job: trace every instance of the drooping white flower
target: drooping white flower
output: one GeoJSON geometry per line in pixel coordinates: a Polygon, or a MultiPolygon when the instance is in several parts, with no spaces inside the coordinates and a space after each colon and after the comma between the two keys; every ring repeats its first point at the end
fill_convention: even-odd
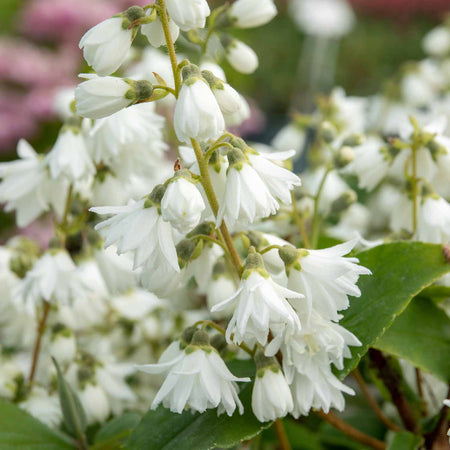
{"type": "Polygon", "coordinates": [[[259,62],[258,57],[254,50],[246,44],[239,40],[235,39],[225,46],[225,54],[228,61],[233,68],[237,71],[244,74],[250,74],[254,72],[258,68],[259,62]]]}
{"type": "Polygon", "coordinates": [[[225,124],[229,127],[234,126],[239,126],[245,121],[251,117],[251,111],[250,106],[248,102],[245,97],[239,94],[240,105],[238,109],[234,112],[230,114],[224,113],[225,124]]]}
{"type": "Polygon", "coordinates": [[[66,178],[72,183],[79,180],[88,178],[95,173],[95,168],[89,155],[84,136],[79,129],[71,127],[62,128],[51,152],[46,157],[52,178],[58,178],[61,176],[66,178]]]}
{"type": "Polygon", "coordinates": [[[283,247],[280,251],[280,256],[285,263],[288,276],[288,288],[304,294],[310,306],[322,314],[324,318],[335,320],[339,318],[338,312],[349,307],[348,295],[358,297],[362,294],[356,283],[360,275],[367,275],[371,274],[370,270],[358,264],[358,259],[342,257],[349,253],[357,243],[357,239],[325,249],[317,250],[298,250],[290,246],[283,247]]]}
{"type": "Polygon", "coordinates": [[[139,101],[148,99],[152,94],[152,88],[150,83],[144,80],[140,81],[135,81],[130,79],[113,77],[109,76],[104,77],[100,77],[90,74],[84,74],[82,78],[87,78],[87,80],[78,85],[75,91],[75,96],[77,113],[81,116],[93,119],[99,119],[110,115],[139,101]]]}
{"type": "Polygon", "coordinates": [[[0,176],[3,180],[0,184],[0,202],[6,202],[5,211],[16,211],[16,222],[19,227],[24,227],[37,218],[38,216],[52,207],[58,216],[61,217],[63,213],[67,190],[67,185],[65,181],[55,180],[51,180],[48,174],[48,169],[46,161],[39,157],[31,146],[24,140],[19,140],[17,151],[20,158],[20,160],[0,164],[0,176]]]}
{"type": "Polygon", "coordinates": [[[231,305],[235,305],[233,316],[228,325],[226,332],[227,341],[239,344],[244,341],[250,345],[259,342],[262,346],[266,345],[270,330],[278,335],[286,332],[290,333],[297,329],[301,328],[300,320],[288,300],[301,299],[303,295],[283,287],[274,282],[264,267],[262,256],[254,251],[247,256],[245,269],[238,289],[233,296],[212,308],[212,312],[220,311],[231,305]]]}
{"type": "Polygon", "coordinates": [[[209,85],[214,95],[221,110],[224,115],[228,115],[236,113],[242,106],[241,97],[239,93],[235,90],[227,83],[223,81],[217,77],[211,72],[207,70],[202,70],[202,75],[209,85]]]}
{"type": "Polygon", "coordinates": [[[63,304],[68,304],[74,300],[87,297],[89,290],[88,286],[77,271],[77,268],[71,258],[67,251],[60,249],[53,249],[46,252],[34,265],[17,287],[14,297],[17,304],[23,302],[28,310],[33,311],[38,302],[44,300],[48,302],[57,302],[63,304]]]}
{"type": "MultiPolygon", "coordinates": [[[[225,265],[223,262],[218,262],[213,268],[212,277],[207,285],[206,293],[208,309],[211,311],[214,306],[219,304],[234,295],[236,291],[237,284],[229,274],[225,265]]],[[[213,313],[213,316],[219,318],[228,317],[232,315],[234,310],[233,305],[230,305],[229,307],[213,313]]]]}
{"type": "Polygon", "coordinates": [[[223,81],[227,81],[226,75],[224,71],[220,65],[215,62],[214,62],[209,59],[203,59],[200,64],[199,67],[201,71],[207,70],[214,74],[216,77],[223,81]]]}
{"type": "Polygon", "coordinates": [[[265,24],[272,20],[277,13],[277,10],[273,0],[238,0],[232,4],[228,12],[232,25],[241,28],[251,28],[260,26],[265,24]]]}
{"type": "Polygon", "coordinates": [[[388,173],[390,167],[393,161],[393,157],[389,153],[382,140],[374,136],[369,136],[363,144],[354,148],[354,160],[346,167],[345,171],[353,173],[357,175],[359,181],[358,186],[364,189],[373,190],[388,173]]]}
{"type": "Polygon", "coordinates": [[[86,415],[87,422],[91,425],[97,423],[103,423],[108,417],[111,411],[110,405],[106,393],[102,387],[94,383],[88,382],[83,389],[78,392],[78,395],[86,415]]]}
{"type": "Polygon", "coordinates": [[[182,351],[179,342],[173,342],[166,350],[161,357],[158,364],[153,364],[137,366],[138,369],[151,374],[164,373],[166,378],[152,404],[153,410],[161,403],[172,411],[181,414],[187,405],[193,411],[203,412],[207,409],[219,407],[218,413],[225,411],[230,417],[237,407],[241,415],[243,411],[243,407],[238,395],[238,387],[236,382],[249,382],[250,378],[237,378],[229,370],[215,349],[209,343],[209,336],[205,333],[197,330],[188,346],[182,351]]]}
{"type": "Polygon", "coordinates": [[[419,208],[419,212],[417,220],[417,232],[415,238],[420,241],[439,244],[444,244],[450,242],[450,204],[444,199],[436,195],[432,195],[425,198],[419,208]]]}
{"type": "Polygon", "coordinates": [[[25,401],[20,402],[18,406],[26,411],[43,423],[52,428],[56,428],[61,424],[62,418],[62,413],[58,397],[55,395],[49,395],[46,390],[38,386],[34,386],[25,401]]]}
{"type": "Polygon", "coordinates": [[[138,320],[157,308],[162,306],[163,302],[155,295],[141,289],[131,289],[121,295],[116,296],[111,299],[111,306],[113,310],[117,312],[120,316],[130,320],[138,320]]]}
{"type": "Polygon", "coordinates": [[[291,393],[288,384],[284,375],[275,359],[265,357],[263,351],[259,350],[255,356],[255,360],[257,365],[257,370],[252,395],[252,408],[253,412],[259,421],[264,422],[277,419],[285,416],[292,411],[294,405],[291,393]]]}
{"type": "Polygon", "coordinates": [[[291,204],[291,192],[294,186],[300,186],[301,182],[300,178],[292,172],[272,162],[273,161],[279,161],[291,158],[294,154],[294,150],[286,152],[270,153],[263,153],[257,154],[249,152],[248,157],[252,166],[261,178],[273,196],[286,204],[291,204]]]}
{"type": "Polygon", "coordinates": [[[273,214],[278,210],[279,205],[264,182],[240,149],[235,148],[227,153],[229,164],[227,171],[227,175],[225,191],[221,199],[216,224],[219,226],[223,220],[232,227],[237,222],[244,224],[252,223],[256,220],[273,214]]]}
{"type": "Polygon", "coordinates": [[[61,365],[65,365],[73,361],[76,353],[77,346],[75,337],[71,329],[68,328],[63,325],[58,324],[53,327],[52,332],[49,350],[51,356],[61,365]]]}
{"type": "Polygon", "coordinates": [[[294,123],[290,123],[282,128],[276,135],[272,141],[272,146],[276,149],[282,151],[286,151],[294,149],[298,158],[301,155],[303,151],[306,138],[306,132],[294,123]]]}
{"type": "Polygon", "coordinates": [[[117,70],[125,60],[131,47],[132,41],[135,34],[133,28],[129,26],[133,20],[139,19],[145,15],[144,10],[137,6],[130,8],[122,14],[108,19],[100,23],[85,33],[79,43],[79,48],[83,50],[84,57],[86,60],[100,76],[109,75],[117,70]]]}
{"type": "Polygon", "coordinates": [[[205,208],[205,204],[201,195],[188,171],[180,170],[175,175],[169,183],[162,199],[161,204],[161,214],[164,220],[169,221],[181,234],[186,234],[192,230],[200,221],[202,213],[205,208]]]}
{"type": "MultiPolygon", "coordinates": [[[[141,25],[141,33],[145,35],[150,43],[153,47],[158,48],[163,45],[166,45],[166,41],[161,21],[159,15],[158,15],[154,21],[150,23],[141,25]]],[[[169,27],[170,33],[174,43],[178,38],[180,30],[176,23],[169,17],[169,27]]],[[[148,11],[151,13],[151,10],[148,11]]]]}
{"type": "Polygon", "coordinates": [[[210,13],[210,9],[207,0],[166,0],[167,9],[171,18],[183,31],[187,31],[191,29],[204,28],[206,20],[210,13]]]}
{"type": "Polygon", "coordinates": [[[429,55],[433,56],[438,57],[446,56],[450,51],[450,30],[448,27],[441,25],[433,29],[426,34],[422,42],[422,46],[424,51],[429,55]]]}
{"type": "Polygon", "coordinates": [[[137,202],[130,202],[127,206],[117,207],[99,207],[90,209],[97,214],[112,214],[114,216],[98,224],[96,228],[105,239],[105,247],[109,247],[113,242],[118,242],[117,249],[118,253],[134,252],[134,268],[140,267],[147,263],[156,269],[161,263],[167,263],[174,271],[179,272],[177,256],[170,223],[164,221],[160,215],[155,205],[159,205],[164,192],[164,186],[158,185],[148,197],[137,202]]]}
{"type": "Polygon", "coordinates": [[[201,75],[199,69],[193,65],[183,67],[182,72],[184,81],[175,107],[174,120],[175,131],[178,138],[181,142],[190,143],[190,138],[202,141],[218,138],[225,129],[225,125],[223,115],[215,98],[208,84],[201,75]]]}

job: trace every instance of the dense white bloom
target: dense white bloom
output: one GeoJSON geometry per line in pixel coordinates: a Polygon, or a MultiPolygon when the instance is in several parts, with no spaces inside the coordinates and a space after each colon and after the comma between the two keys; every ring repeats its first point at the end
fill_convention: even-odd
{"type": "Polygon", "coordinates": [[[354,160],[346,167],[345,171],[351,172],[357,175],[358,179],[358,186],[364,189],[373,190],[388,173],[392,160],[392,159],[386,151],[383,151],[384,142],[376,136],[366,138],[363,144],[355,148],[354,149],[354,160]]]}
{"type": "Polygon", "coordinates": [[[89,75],[89,79],[79,84],[75,90],[75,96],[77,113],[81,116],[93,119],[99,119],[110,115],[130,105],[136,101],[130,93],[132,91],[132,87],[129,82],[125,79],[114,77],[98,77],[89,75]]]}
{"type": "Polygon", "coordinates": [[[225,129],[225,125],[223,115],[215,98],[207,82],[201,77],[199,72],[192,69],[196,72],[192,77],[186,69],[196,66],[190,66],[183,68],[184,74],[184,81],[175,107],[174,120],[175,131],[178,138],[181,142],[190,143],[191,138],[203,141],[218,138],[225,129]]]}
{"type": "Polygon", "coordinates": [[[34,220],[51,206],[60,218],[63,212],[66,197],[67,187],[64,181],[52,181],[48,175],[46,161],[41,159],[31,146],[24,140],[20,140],[17,149],[17,153],[21,159],[14,161],[0,164],[0,176],[3,180],[0,184],[0,202],[6,202],[6,212],[16,210],[16,222],[19,227],[24,227],[34,220]]]}
{"type": "Polygon", "coordinates": [[[247,45],[241,41],[235,39],[226,46],[225,50],[227,59],[231,66],[236,70],[241,73],[246,74],[251,74],[257,69],[259,64],[258,57],[252,48],[247,45]]]}
{"type": "Polygon", "coordinates": [[[111,409],[107,396],[104,390],[101,386],[88,382],[82,390],[78,392],[79,398],[86,414],[86,417],[88,424],[103,423],[109,416],[111,409]]]}
{"type": "Polygon", "coordinates": [[[84,57],[89,64],[101,76],[109,75],[117,70],[126,58],[132,44],[133,30],[123,26],[123,21],[122,17],[112,17],[98,24],[84,34],[79,43],[79,48],[83,50],[84,57]]]}
{"type": "Polygon", "coordinates": [[[204,28],[206,19],[210,13],[210,9],[207,0],[166,0],[167,9],[171,18],[183,31],[187,31],[191,29],[204,28]]]}
{"type": "Polygon", "coordinates": [[[88,152],[84,137],[80,129],[67,128],[63,129],[59,134],[52,150],[46,157],[52,178],[57,178],[61,176],[65,177],[72,183],[84,178],[88,178],[95,173],[95,168],[88,152]]]}
{"type": "Polygon", "coordinates": [[[114,216],[98,224],[96,228],[105,239],[105,247],[109,247],[113,242],[118,242],[117,249],[118,253],[134,252],[134,268],[140,267],[149,262],[152,267],[156,268],[161,264],[165,262],[177,272],[179,271],[177,256],[170,223],[164,221],[158,212],[157,208],[151,204],[146,208],[146,198],[136,202],[130,202],[127,206],[111,207],[99,207],[90,209],[97,214],[112,214],[114,216]]]}
{"type": "MultiPolygon", "coordinates": [[[[141,31],[147,38],[149,42],[152,46],[157,48],[163,45],[166,45],[166,41],[163,28],[162,23],[158,15],[153,22],[146,24],[141,25],[141,31]]],[[[170,33],[174,43],[178,38],[180,30],[176,23],[170,18],[169,21],[169,27],[170,33]]],[[[148,11],[151,13],[152,9],[148,11]]]]}
{"type": "Polygon", "coordinates": [[[258,219],[263,218],[275,213],[279,207],[277,200],[272,195],[269,189],[256,171],[249,163],[240,150],[235,149],[227,154],[230,162],[227,172],[226,187],[223,195],[220,201],[220,205],[216,222],[219,227],[223,219],[232,227],[237,221],[241,224],[248,224],[253,222],[258,219]]]}
{"type": "Polygon", "coordinates": [[[249,153],[248,157],[252,166],[258,174],[267,187],[269,191],[274,197],[287,204],[291,204],[291,190],[296,186],[300,186],[301,182],[300,178],[292,172],[272,162],[272,160],[278,161],[290,158],[294,155],[294,150],[282,153],[265,153],[257,154],[249,153]]]}
{"type": "Polygon", "coordinates": [[[298,25],[305,33],[313,35],[322,36],[330,38],[343,36],[351,30],[355,22],[355,17],[353,12],[346,0],[292,0],[290,3],[290,11],[294,19],[298,25]]]}
{"type": "Polygon", "coordinates": [[[277,334],[290,333],[297,329],[301,328],[300,320],[288,300],[301,299],[303,295],[283,287],[274,282],[269,274],[265,271],[261,255],[257,253],[250,253],[246,261],[246,268],[238,289],[233,296],[213,307],[212,312],[220,311],[231,305],[235,305],[233,316],[228,325],[226,332],[227,341],[239,344],[244,341],[250,345],[259,342],[262,346],[266,345],[270,330],[277,330],[277,334]],[[278,330],[281,326],[281,331],[278,330]]]}
{"type": "Polygon", "coordinates": [[[236,0],[231,6],[228,13],[233,25],[239,28],[248,28],[257,27],[265,24],[274,18],[277,13],[277,10],[273,0],[236,0]]]}
{"type": "Polygon", "coordinates": [[[58,397],[54,395],[49,395],[46,390],[35,385],[25,401],[18,404],[23,409],[43,423],[52,428],[58,428],[62,420],[62,413],[58,397]]]}
{"type": "Polygon", "coordinates": [[[77,271],[76,266],[66,251],[57,249],[46,252],[34,265],[17,287],[14,297],[17,304],[23,302],[29,311],[33,311],[35,306],[39,301],[44,300],[48,302],[58,302],[62,304],[66,304],[80,298],[86,298],[90,289],[77,271]]]}
{"type": "Polygon", "coordinates": [[[288,288],[304,294],[310,306],[321,313],[325,319],[339,320],[338,311],[345,309],[349,306],[348,295],[358,297],[362,294],[356,283],[360,275],[366,275],[371,274],[370,270],[357,264],[359,260],[355,258],[344,258],[343,256],[349,253],[357,243],[357,239],[325,249],[317,250],[298,250],[288,246],[280,250],[280,255],[287,265],[288,281],[288,288]]]}
{"type": "Polygon", "coordinates": [[[450,242],[450,204],[444,199],[438,196],[430,196],[423,200],[419,210],[417,228],[417,232],[415,238],[420,241],[439,244],[444,244],[450,242]]]}
{"type": "Polygon", "coordinates": [[[185,350],[181,350],[179,342],[173,342],[166,350],[161,357],[158,364],[153,364],[137,366],[138,369],[151,374],[158,373],[166,373],[166,378],[152,404],[154,410],[161,403],[173,412],[182,413],[186,405],[193,411],[203,412],[207,409],[219,407],[218,413],[225,411],[230,417],[238,406],[239,414],[243,414],[243,407],[238,395],[238,387],[236,382],[249,382],[250,378],[237,378],[229,370],[215,349],[209,345],[207,335],[204,343],[199,341],[198,334],[204,332],[196,332],[191,343],[185,350]]]}
{"type": "Polygon", "coordinates": [[[285,376],[276,362],[257,354],[257,365],[258,369],[256,375],[252,395],[252,408],[253,412],[259,421],[264,422],[277,419],[285,416],[292,411],[294,405],[291,393],[287,382],[285,376]],[[258,367],[258,358],[265,358],[264,367],[258,367]]]}
{"type": "Polygon", "coordinates": [[[161,214],[164,220],[169,221],[171,225],[183,234],[186,234],[194,228],[200,221],[202,213],[205,208],[205,204],[200,193],[189,174],[185,176],[179,172],[169,183],[161,202],[161,214]]]}
{"type": "Polygon", "coordinates": [[[428,54],[436,57],[440,57],[444,56],[450,52],[450,29],[447,27],[442,25],[435,28],[426,34],[423,40],[422,45],[424,51],[428,54]]]}

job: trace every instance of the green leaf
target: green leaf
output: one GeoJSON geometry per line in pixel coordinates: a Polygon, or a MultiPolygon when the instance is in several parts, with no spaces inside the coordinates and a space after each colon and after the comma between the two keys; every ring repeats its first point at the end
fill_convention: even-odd
{"type": "Polygon", "coordinates": [[[59,432],[50,429],[45,425],[15,405],[5,400],[0,399],[0,449],[5,450],[74,450],[75,446],[72,443],[70,438],[59,432]]]}
{"type": "Polygon", "coordinates": [[[363,345],[352,349],[352,358],[347,360],[341,375],[343,377],[356,367],[360,359],[375,342],[381,337],[408,305],[411,299],[432,283],[450,271],[450,264],[445,262],[440,245],[428,244],[417,242],[401,242],[382,245],[360,253],[357,256],[363,266],[368,267],[374,275],[361,277],[358,284],[362,293],[361,298],[351,298],[350,307],[346,310],[340,324],[356,335],[363,345]]]}
{"type": "Polygon", "coordinates": [[[450,287],[442,285],[434,285],[426,288],[422,291],[420,293],[418,296],[420,297],[432,299],[437,301],[437,302],[450,298],[450,287]]]}
{"type": "Polygon", "coordinates": [[[446,383],[450,382],[450,320],[444,311],[435,306],[431,300],[417,297],[413,300],[405,311],[395,321],[389,329],[375,344],[376,348],[407,360],[417,367],[431,373],[446,383]]]}
{"type": "Polygon", "coordinates": [[[123,443],[131,434],[133,430],[138,424],[141,418],[139,414],[131,412],[127,412],[105,424],[96,434],[94,442],[100,445],[96,445],[95,448],[107,448],[100,444],[107,444],[111,449],[111,444],[121,442],[123,443]]]}
{"type": "MultiPolygon", "coordinates": [[[[175,414],[162,407],[147,412],[128,440],[126,448],[130,450],[184,450],[188,449],[203,450],[215,448],[228,448],[238,445],[241,441],[250,439],[258,434],[264,429],[270,426],[272,422],[260,423],[252,413],[251,402],[252,384],[247,383],[239,395],[244,407],[244,413],[241,417],[236,410],[231,418],[225,414],[217,416],[217,409],[209,410],[202,414],[196,414],[186,411],[181,414],[175,414]]],[[[248,361],[235,361],[231,369],[235,374],[239,371],[232,369],[242,365],[244,372],[248,372],[250,366],[248,361]]]]}
{"type": "Polygon", "coordinates": [[[65,424],[69,433],[75,437],[79,438],[80,440],[84,440],[84,433],[87,427],[86,415],[82,405],[77,395],[65,380],[57,362],[53,357],[52,359],[57,371],[58,389],[61,407],[65,424]]]}
{"type": "Polygon", "coordinates": [[[387,450],[416,450],[421,444],[424,439],[420,436],[415,435],[406,431],[402,431],[395,434],[394,438],[388,446],[387,450]]]}

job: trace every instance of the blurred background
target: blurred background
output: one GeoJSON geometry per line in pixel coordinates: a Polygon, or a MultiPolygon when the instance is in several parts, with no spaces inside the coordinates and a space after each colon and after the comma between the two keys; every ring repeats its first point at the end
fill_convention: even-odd
{"type": "MultiPolygon", "coordinates": [[[[450,9],[449,0],[348,0],[277,0],[279,15],[269,24],[260,28],[239,31],[235,34],[254,48],[261,60],[260,67],[253,76],[242,75],[227,66],[228,81],[248,98],[256,100],[251,103],[255,111],[253,123],[241,130],[245,137],[268,142],[289,119],[289,114],[295,111],[310,112],[317,93],[326,93],[334,86],[342,86],[349,95],[366,96],[389,88],[389,81],[406,61],[424,58],[421,41],[425,33],[441,21],[450,9]]],[[[63,87],[76,85],[78,73],[87,69],[77,46],[80,38],[86,30],[101,21],[137,2],[121,0],[0,0],[0,159],[4,161],[14,158],[17,141],[23,136],[39,151],[47,149],[54,143],[60,124],[56,118],[54,100],[55,93],[63,87]]],[[[12,218],[0,213],[0,232],[12,225],[12,218]]],[[[179,49],[184,51],[183,42],[178,42],[179,49]]]]}

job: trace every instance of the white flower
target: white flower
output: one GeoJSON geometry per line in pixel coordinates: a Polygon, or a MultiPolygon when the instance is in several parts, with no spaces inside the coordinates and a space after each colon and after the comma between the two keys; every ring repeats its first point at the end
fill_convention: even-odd
{"type": "Polygon", "coordinates": [[[224,113],[225,124],[228,126],[239,126],[245,121],[251,117],[251,111],[250,106],[245,97],[239,94],[240,104],[239,108],[234,112],[230,114],[224,113]]]}
{"type": "Polygon", "coordinates": [[[206,19],[210,13],[210,9],[206,0],[166,0],[167,9],[171,18],[183,31],[187,31],[191,29],[204,28],[206,19]]]}
{"type": "Polygon", "coordinates": [[[62,420],[62,413],[58,397],[54,395],[49,395],[46,390],[35,385],[25,401],[19,403],[19,407],[25,410],[40,421],[52,428],[58,428],[62,420]]]}
{"type": "Polygon", "coordinates": [[[301,182],[300,178],[292,172],[273,163],[272,160],[276,160],[276,161],[288,159],[294,155],[294,150],[286,152],[257,154],[249,153],[248,157],[253,167],[265,184],[272,195],[284,203],[289,204],[291,203],[291,190],[296,186],[300,186],[301,182]]]}
{"type": "Polygon", "coordinates": [[[103,388],[95,383],[88,382],[82,390],[78,392],[79,398],[85,411],[88,424],[91,425],[97,423],[103,423],[108,417],[111,410],[107,396],[103,388]]]}
{"type": "Polygon", "coordinates": [[[144,100],[151,96],[152,92],[150,83],[145,81],[136,81],[109,76],[105,77],[98,77],[90,74],[84,76],[87,80],[78,85],[75,91],[76,106],[77,112],[80,116],[95,119],[106,117],[140,100],[144,100]]]}
{"type": "Polygon", "coordinates": [[[322,314],[324,318],[335,320],[339,319],[338,311],[345,309],[349,306],[348,295],[358,297],[362,294],[356,283],[360,275],[367,275],[371,274],[370,270],[357,264],[359,260],[355,258],[344,258],[343,256],[349,253],[359,240],[355,239],[346,243],[320,250],[300,250],[287,246],[280,250],[280,255],[287,267],[288,279],[288,288],[304,294],[310,306],[322,314]]]}
{"type": "Polygon", "coordinates": [[[152,259],[149,259],[146,264],[142,268],[142,272],[140,276],[140,282],[143,287],[161,297],[165,297],[169,296],[175,292],[180,288],[180,283],[182,280],[182,274],[179,269],[174,268],[174,265],[162,254],[161,249],[156,249],[153,254],[152,259]],[[154,261],[158,261],[157,266],[154,261]]]}
{"type": "Polygon", "coordinates": [[[74,112],[72,109],[72,105],[75,99],[74,96],[74,89],[76,89],[73,86],[69,87],[60,87],[54,96],[52,104],[54,112],[64,121],[68,120],[74,116],[74,112]]]}
{"type": "Polygon", "coordinates": [[[436,195],[434,196],[430,196],[423,200],[419,210],[417,228],[417,232],[415,238],[420,241],[439,244],[444,244],[450,242],[450,204],[444,199],[436,195]]]}
{"type": "Polygon", "coordinates": [[[130,320],[139,320],[155,309],[163,305],[162,301],[155,295],[149,292],[139,289],[131,289],[123,294],[112,298],[111,303],[112,308],[123,317],[130,320]]]}
{"type": "MultiPolygon", "coordinates": [[[[15,360],[4,357],[0,358],[0,394],[3,399],[13,400],[17,393],[19,381],[23,375],[23,373],[19,365],[15,360]]],[[[6,343],[3,344],[6,346],[6,343]]]]}
{"type": "Polygon", "coordinates": [[[166,350],[161,357],[158,364],[153,364],[137,366],[138,369],[151,374],[158,373],[166,373],[166,378],[152,404],[154,410],[161,403],[172,411],[181,414],[187,405],[192,411],[204,412],[208,409],[219,407],[218,413],[225,411],[230,417],[238,406],[239,414],[243,414],[243,407],[238,395],[238,387],[236,382],[249,382],[250,378],[237,378],[229,370],[215,349],[209,345],[209,339],[206,333],[197,331],[194,335],[191,344],[187,346],[185,350],[181,350],[178,342],[173,342],[166,350]]]}
{"type": "Polygon", "coordinates": [[[207,80],[221,110],[224,115],[228,115],[236,113],[242,106],[241,95],[227,83],[216,77],[212,72],[203,69],[202,73],[203,77],[207,80]]]}
{"type": "Polygon", "coordinates": [[[418,108],[427,106],[431,103],[435,96],[434,89],[426,79],[417,72],[410,72],[404,76],[401,82],[401,90],[404,101],[410,105],[418,108]]]}
{"type": "Polygon", "coordinates": [[[129,9],[118,17],[112,17],[100,23],[85,33],[81,39],[78,47],[83,50],[84,57],[97,73],[102,76],[109,75],[117,70],[125,60],[128,54],[135,34],[133,28],[129,26],[132,21],[144,16],[145,14],[143,9],[135,6],[129,9]]]}
{"type": "Polygon", "coordinates": [[[215,98],[207,82],[202,78],[198,68],[192,65],[183,67],[183,77],[184,81],[175,107],[174,120],[175,131],[178,138],[181,142],[190,143],[191,138],[203,141],[218,138],[225,129],[225,125],[223,115],[215,98]]]}
{"type": "Polygon", "coordinates": [[[276,135],[272,141],[272,146],[276,149],[282,151],[286,151],[294,149],[297,157],[301,155],[303,151],[306,138],[306,134],[304,130],[300,129],[295,123],[290,123],[283,127],[276,135]]]}
{"type": "Polygon", "coordinates": [[[179,272],[177,256],[173,238],[171,225],[162,219],[155,205],[162,196],[161,191],[161,186],[158,186],[150,196],[137,202],[130,202],[127,206],[111,207],[99,207],[90,209],[97,214],[113,214],[114,216],[98,224],[96,228],[105,239],[105,248],[118,241],[117,250],[118,254],[129,252],[134,252],[134,268],[140,267],[149,262],[150,266],[156,268],[165,261],[174,271],[179,272]]]}
{"type": "Polygon", "coordinates": [[[340,37],[350,32],[355,22],[355,17],[353,12],[346,0],[294,0],[290,2],[290,10],[291,14],[301,30],[308,34],[327,37],[328,38],[340,37]]]}
{"type": "Polygon", "coordinates": [[[230,18],[233,26],[240,28],[248,28],[257,27],[265,24],[272,20],[277,13],[277,10],[273,0],[236,0],[231,6],[228,12],[230,18]]]}
{"type": "Polygon", "coordinates": [[[294,406],[292,414],[296,419],[301,415],[308,415],[311,408],[318,409],[322,409],[327,414],[332,406],[340,411],[344,410],[345,404],[344,392],[350,395],[354,395],[354,391],[343,383],[332,373],[329,362],[328,357],[325,352],[320,352],[312,355],[305,353],[297,355],[295,369],[290,386],[294,402],[294,406]]]}
{"type": "Polygon", "coordinates": [[[192,230],[200,221],[202,213],[205,208],[205,204],[201,195],[188,172],[186,176],[179,171],[169,183],[161,202],[161,214],[164,220],[169,221],[181,234],[186,234],[192,230]]]}
{"type": "MultiPolygon", "coordinates": [[[[146,24],[141,25],[141,33],[145,35],[150,43],[153,47],[157,48],[163,45],[166,45],[166,41],[163,28],[162,23],[158,15],[153,22],[146,24]]],[[[169,28],[170,32],[173,42],[177,40],[180,30],[176,23],[170,18],[169,21],[169,28]]],[[[148,11],[151,13],[152,9],[148,11]]]]}
{"type": "Polygon", "coordinates": [[[426,34],[422,42],[422,46],[424,51],[428,54],[432,56],[438,57],[442,57],[450,52],[450,30],[445,26],[441,25],[433,29],[426,34]]]}
{"type": "Polygon", "coordinates": [[[265,183],[240,150],[235,148],[228,153],[229,166],[227,172],[226,187],[221,199],[216,223],[219,227],[223,219],[231,228],[237,221],[241,224],[248,224],[273,214],[278,210],[279,205],[275,198],[273,197],[265,183]]]}
{"type": "Polygon", "coordinates": [[[52,150],[46,157],[52,178],[57,178],[61,176],[65,177],[72,183],[79,180],[88,178],[95,173],[95,168],[88,152],[85,141],[80,129],[67,128],[63,128],[59,134],[52,150]]]}
{"type": "Polygon", "coordinates": [[[392,157],[385,151],[383,149],[384,142],[377,137],[371,136],[365,140],[363,144],[355,148],[354,149],[354,160],[346,167],[345,171],[351,172],[356,174],[358,178],[358,186],[364,189],[373,190],[387,174],[392,163],[392,157]]]}
{"type": "Polygon", "coordinates": [[[206,70],[211,72],[212,73],[218,78],[223,81],[227,81],[226,75],[224,71],[221,66],[214,62],[208,59],[203,59],[201,62],[199,67],[201,71],[205,71],[206,70]]]}
{"type": "MultiPolygon", "coordinates": [[[[213,274],[213,278],[208,282],[206,293],[208,309],[211,311],[215,305],[218,305],[233,295],[236,291],[236,283],[227,273],[217,274],[213,274]]],[[[229,307],[213,313],[213,317],[222,318],[232,316],[234,308],[232,304],[229,307]]]]}
{"type": "Polygon", "coordinates": [[[231,66],[237,71],[244,74],[251,74],[257,69],[259,64],[258,57],[251,47],[250,47],[241,41],[235,39],[226,46],[225,50],[227,59],[231,66]]]}
{"type": "Polygon", "coordinates": [[[75,356],[77,347],[75,337],[72,331],[69,328],[65,327],[62,329],[52,333],[50,345],[49,350],[50,355],[61,365],[65,365],[73,361],[75,356]]]}
{"type": "Polygon", "coordinates": [[[259,342],[262,346],[266,345],[270,330],[275,334],[290,333],[297,329],[301,328],[299,318],[287,299],[299,299],[304,297],[303,295],[285,288],[275,283],[265,269],[261,254],[250,252],[246,261],[246,267],[238,289],[233,296],[212,308],[212,312],[220,311],[231,305],[235,305],[233,316],[228,325],[226,332],[227,341],[239,344],[244,341],[250,345],[259,342]]]}
{"type": "Polygon", "coordinates": [[[77,271],[77,268],[66,250],[57,250],[49,250],[39,259],[35,263],[32,269],[28,271],[25,277],[17,287],[14,297],[17,304],[23,302],[29,311],[33,311],[35,306],[39,301],[44,300],[48,302],[57,302],[63,304],[67,304],[77,299],[82,299],[87,297],[89,290],[88,286],[77,271]]]}
{"type": "Polygon", "coordinates": [[[264,422],[277,419],[285,416],[292,411],[294,405],[291,393],[288,384],[284,375],[280,368],[274,359],[265,358],[261,350],[256,354],[257,370],[252,395],[252,408],[253,412],[259,421],[264,422]]]}
{"type": "Polygon", "coordinates": [[[34,220],[51,206],[60,218],[63,213],[67,190],[66,183],[61,181],[52,181],[48,175],[46,162],[39,157],[31,146],[24,140],[19,140],[17,151],[20,158],[20,160],[0,164],[0,175],[3,179],[0,185],[0,202],[7,202],[5,209],[7,212],[16,210],[16,222],[19,227],[24,227],[34,220]]]}

